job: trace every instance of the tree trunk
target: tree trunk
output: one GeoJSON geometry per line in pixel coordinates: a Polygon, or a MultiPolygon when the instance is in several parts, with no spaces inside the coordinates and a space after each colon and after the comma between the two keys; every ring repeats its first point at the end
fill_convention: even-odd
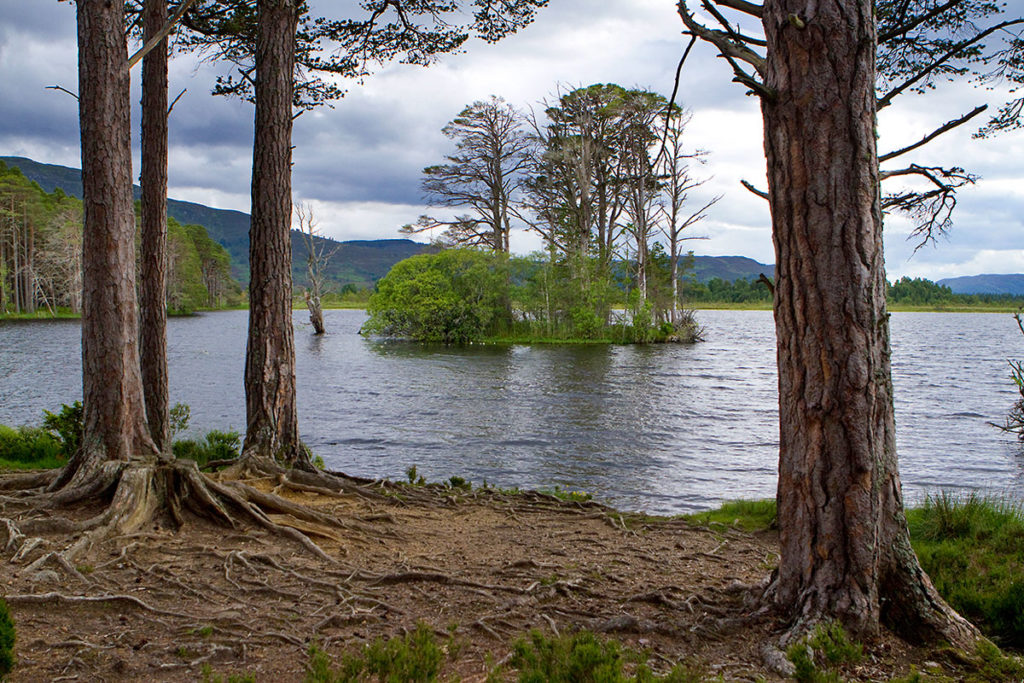
{"type": "MultiPolygon", "coordinates": [[[[166,294],[167,231],[168,83],[168,54],[166,39],[143,57],[142,74],[141,174],[141,226],[142,272],[140,309],[141,315],[140,345],[141,369],[149,428],[158,449],[164,453],[170,453],[169,399],[166,334],[167,317],[166,294]]],[[[167,0],[146,0],[143,12],[144,42],[148,40],[162,29],[167,20],[167,0]]]]}
{"type": "Polygon", "coordinates": [[[296,0],[260,0],[258,7],[258,31],[256,51],[255,121],[250,240],[250,312],[245,374],[247,425],[244,450],[261,457],[272,457],[289,464],[309,467],[309,458],[299,441],[296,402],[294,342],[291,313],[292,291],[290,230],[292,211],[291,186],[291,141],[295,35],[297,23],[296,0]]]}
{"type": "Polygon", "coordinates": [[[780,457],[778,491],[781,556],[775,590],[777,603],[797,627],[834,617],[859,637],[871,636],[883,621],[903,635],[916,639],[941,638],[960,646],[973,644],[977,632],[942,602],[921,569],[909,544],[897,468],[875,128],[875,26],[871,0],[768,0],[763,19],[768,45],[766,84],[774,94],[762,99],[770,200],[777,263],[775,297],[780,413],[780,457]]]}
{"type": "Polygon", "coordinates": [[[79,92],[84,220],[83,241],[82,361],[84,418],[83,447],[68,469],[75,470],[87,461],[128,459],[132,455],[153,454],[156,450],[145,422],[145,408],[139,367],[138,326],[135,273],[135,225],[132,199],[129,103],[129,79],[123,18],[123,3],[106,0],[79,0],[77,7],[79,59],[79,92]]]}
{"type": "Polygon", "coordinates": [[[320,296],[316,293],[319,288],[314,286],[314,292],[305,292],[305,299],[309,313],[310,322],[314,329],[314,335],[321,335],[325,333],[322,310],[321,300],[320,296]]]}

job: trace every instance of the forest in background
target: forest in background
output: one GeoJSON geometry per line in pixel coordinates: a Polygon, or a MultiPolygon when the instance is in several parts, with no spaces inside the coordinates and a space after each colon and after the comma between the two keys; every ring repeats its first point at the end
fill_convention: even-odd
{"type": "MultiPolygon", "coordinates": [[[[82,202],[58,188],[48,193],[18,169],[0,161],[0,314],[33,314],[44,311],[52,315],[63,313],[78,314],[81,308],[82,273],[81,256],[82,234],[82,202]]],[[[240,286],[231,276],[231,259],[225,248],[210,238],[204,226],[193,224],[183,225],[172,218],[168,220],[168,250],[166,299],[169,313],[186,314],[202,308],[220,308],[241,303],[243,299],[240,286]]]]}

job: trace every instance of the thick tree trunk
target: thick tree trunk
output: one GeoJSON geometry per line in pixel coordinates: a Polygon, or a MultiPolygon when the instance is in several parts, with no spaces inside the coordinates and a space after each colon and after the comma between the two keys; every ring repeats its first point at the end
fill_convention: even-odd
{"type": "MultiPolygon", "coordinates": [[[[166,297],[167,225],[168,89],[168,55],[166,39],[144,56],[142,68],[141,199],[141,297],[140,302],[141,324],[140,334],[141,370],[149,428],[158,449],[165,454],[170,452],[169,399],[166,337],[167,312],[166,297]]],[[[145,0],[143,18],[144,41],[148,40],[162,29],[167,20],[167,0],[145,0]]]]}
{"type": "Polygon", "coordinates": [[[291,144],[295,33],[297,24],[296,0],[260,0],[258,7],[258,33],[256,51],[255,121],[250,240],[250,313],[245,375],[247,426],[244,450],[255,455],[274,458],[287,463],[308,466],[308,458],[299,441],[296,403],[294,343],[291,312],[292,292],[290,229],[292,213],[291,182],[291,144]]]}
{"type": "Polygon", "coordinates": [[[781,557],[775,591],[778,604],[798,627],[823,619],[839,619],[857,636],[871,636],[883,621],[906,637],[943,639],[967,647],[978,634],[942,602],[923,573],[909,544],[897,467],[875,131],[875,27],[871,0],[768,0],[763,17],[769,53],[766,84],[774,94],[762,100],[776,261],[775,309],[780,400],[780,458],[778,492],[781,557]]]}
{"type": "Polygon", "coordinates": [[[90,459],[126,460],[131,456],[156,452],[145,421],[145,408],[139,367],[138,326],[135,273],[135,226],[131,188],[129,79],[123,18],[123,3],[106,0],[78,0],[77,11],[78,24],[80,116],[84,222],[83,243],[82,359],[84,418],[83,449],[68,468],[73,471],[90,459]]]}

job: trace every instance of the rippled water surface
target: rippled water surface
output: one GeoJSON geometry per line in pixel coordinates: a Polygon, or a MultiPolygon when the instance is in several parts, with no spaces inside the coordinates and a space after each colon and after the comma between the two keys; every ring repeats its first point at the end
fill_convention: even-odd
{"type": "MultiPolygon", "coordinates": [[[[708,341],[692,346],[475,346],[459,348],[367,340],[356,334],[365,316],[361,311],[326,311],[327,336],[314,338],[302,312],[295,314],[300,420],[303,440],[332,467],[365,476],[402,477],[410,464],[431,481],[457,475],[502,486],[563,487],[589,491],[618,506],[655,512],[680,512],[710,507],[727,498],[774,496],[778,430],[773,322],[769,311],[701,311],[708,341]]],[[[940,488],[986,490],[1024,499],[1024,457],[1016,441],[986,424],[1001,419],[1016,397],[1005,358],[1024,357],[1024,345],[1010,315],[897,313],[892,318],[898,442],[904,487],[909,500],[940,488]]],[[[244,427],[243,370],[247,312],[231,311],[170,320],[171,401],[190,404],[193,431],[244,427]]],[[[0,424],[38,423],[43,411],[81,396],[79,327],[76,321],[0,325],[0,424]]]]}

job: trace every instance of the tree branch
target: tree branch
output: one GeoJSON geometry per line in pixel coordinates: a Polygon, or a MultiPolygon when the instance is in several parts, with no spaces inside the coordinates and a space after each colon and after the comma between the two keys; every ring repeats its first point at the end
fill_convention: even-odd
{"type": "Polygon", "coordinates": [[[763,199],[768,200],[770,195],[766,192],[757,188],[749,182],[741,179],[741,183],[747,190],[763,199]]]}
{"type": "Polygon", "coordinates": [[[63,87],[58,85],[54,85],[52,86],[46,86],[46,89],[51,89],[63,92],[71,96],[78,101],[79,97],[76,93],[70,91],[63,87]]]}
{"type": "Polygon", "coordinates": [[[877,109],[881,109],[889,105],[896,96],[928,76],[932,72],[940,66],[967,48],[979,42],[986,37],[996,32],[1015,25],[1024,24],[1024,18],[1017,18],[994,25],[980,32],[973,37],[958,43],[927,65],[901,84],[891,90],[877,101],[877,109]]]}
{"type": "Polygon", "coordinates": [[[948,122],[931,133],[925,136],[917,142],[908,146],[880,156],[878,160],[881,163],[905,154],[926,144],[935,138],[954,128],[959,126],[968,121],[987,109],[989,105],[980,105],[970,112],[959,118],[948,122]]]}
{"type": "Polygon", "coordinates": [[[763,17],[763,7],[754,3],[748,2],[745,0],[715,0],[716,4],[745,13],[760,19],[763,17]]]}
{"type": "Polygon", "coordinates": [[[968,0],[950,0],[944,4],[934,8],[928,12],[903,25],[897,27],[879,35],[877,39],[879,44],[883,44],[888,41],[905,35],[915,28],[955,6],[967,1],[968,0]]]}
{"type": "Polygon", "coordinates": [[[170,17],[164,27],[156,34],[141,48],[128,59],[128,66],[129,70],[162,41],[163,41],[188,10],[198,0],[185,0],[179,7],[177,11],[170,17]]]}

